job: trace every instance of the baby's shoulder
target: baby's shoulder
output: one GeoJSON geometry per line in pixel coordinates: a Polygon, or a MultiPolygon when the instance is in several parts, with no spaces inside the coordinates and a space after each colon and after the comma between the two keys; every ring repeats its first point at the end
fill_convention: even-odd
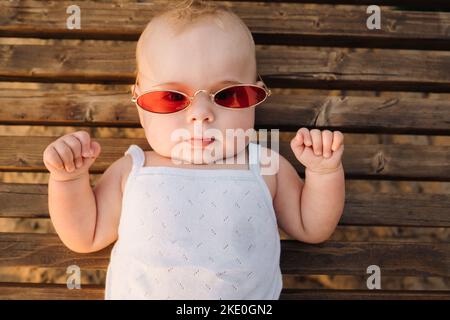
{"type": "Polygon", "coordinates": [[[278,181],[277,182],[278,171],[277,169],[279,161],[279,153],[276,151],[266,147],[260,144],[260,151],[259,164],[261,168],[261,174],[270,192],[273,200],[276,193],[278,181]]]}
{"type": "MultiPolygon", "coordinates": [[[[123,192],[126,182],[131,171],[133,166],[133,159],[131,154],[128,154],[121,157],[121,158],[117,160],[119,166],[120,164],[121,168],[121,180],[122,192],[123,192]]],[[[156,153],[152,150],[148,151],[144,151],[145,158],[143,166],[154,166],[155,162],[158,158],[156,153]]]]}
{"type": "Polygon", "coordinates": [[[125,184],[130,173],[133,165],[133,160],[131,155],[129,154],[123,156],[116,161],[121,168],[121,185],[122,195],[123,193],[125,188],[125,184]]]}

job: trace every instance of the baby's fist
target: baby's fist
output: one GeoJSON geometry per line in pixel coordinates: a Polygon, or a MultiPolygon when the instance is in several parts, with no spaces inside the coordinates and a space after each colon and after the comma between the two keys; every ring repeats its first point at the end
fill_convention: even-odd
{"type": "Polygon", "coordinates": [[[307,130],[309,129],[302,127],[304,128],[299,129],[295,137],[291,141],[291,147],[298,161],[302,163],[308,171],[320,173],[327,173],[335,171],[341,166],[341,160],[344,149],[344,135],[339,131],[335,131],[325,130],[321,131],[317,129],[307,130]]]}
{"type": "Polygon", "coordinates": [[[46,167],[50,172],[53,178],[57,180],[64,181],[75,179],[83,174],[88,173],[89,169],[101,152],[100,144],[92,140],[88,132],[84,131],[79,131],[62,136],[47,146],[43,154],[43,161],[46,167]]]}

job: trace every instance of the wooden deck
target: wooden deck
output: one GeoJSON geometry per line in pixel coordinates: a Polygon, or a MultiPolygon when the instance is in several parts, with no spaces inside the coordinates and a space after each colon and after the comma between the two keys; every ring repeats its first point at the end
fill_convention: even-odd
{"type": "MultiPolygon", "coordinates": [[[[423,135],[431,138],[450,135],[450,2],[437,0],[381,1],[382,30],[366,29],[366,7],[373,1],[317,1],[258,2],[229,1],[231,7],[249,27],[255,37],[259,72],[275,94],[256,110],[256,129],[276,128],[288,134],[303,126],[341,131],[345,134],[364,133],[376,135],[423,135]]],[[[82,29],[67,31],[65,8],[73,3],[66,1],[51,1],[44,6],[39,1],[10,1],[0,3],[0,124],[4,126],[70,126],[90,128],[108,127],[120,130],[139,127],[139,119],[134,106],[129,103],[129,87],[134,81],[135,60],[134,51],[138,36],[153,14],[155,0],[148,3],[124,0],[107,2],[78,1],[82,12],[82,29]]],[[[380,265],[382,276],[403,277],[439,277],[450,281],[450,240],[329,241],[315,246],[283,238],[281,262],[283,275],[339,275],[366,276],[367,265],[380,265]]],[[[343,161],[347,183],[358,181],[407,181],[450,182],[450,145],[388,144],[380,138],[378,143],[347,143],[343,161]]],[[[415,228],[450,228],[450,193],[358,191],[347,192],[345,211],[339,226],[365,228],[377,226],[415,228]]],[[[0,230],[0,267],[32,267],[64,268],[75,263],[84,269],[106,270],[111,247],[92,254],[77,254],[67,249],[55,234],[11,232],[0,230]]],[[[43,149],[57,137],[4,135],[0,137],[0,173],[47,173],[42,160],[43,149]]],[[[47,185],[38,183],[0,182],[0,218],[48,219],[47,185]]],[[[281,299],[450,299],[450,286],[444,290],[283,289],[281,299]]],[[[0,282],[0,299],[103,299],[103,285],[83,285],[83,290],[68,290],[64,284],[0,282]]],[[[147,140],[140,138],[95,138],[102,146],[102,154],[89,171],[99,175],[133,143],[148,150],[147,140]]],[[[305,172],[290,150],[288,138],[281,141],[280,153],[292,162],[303,178],[305,172]]]]}

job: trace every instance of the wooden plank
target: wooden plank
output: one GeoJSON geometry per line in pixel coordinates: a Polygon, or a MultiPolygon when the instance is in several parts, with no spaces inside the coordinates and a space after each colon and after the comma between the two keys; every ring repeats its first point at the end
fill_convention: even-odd
{"type": "Polygon", "coordinates": [[[403,291],[397,290],[360,290],[314,289],[283,289],[279,300],[450,300],[450,290],[407,290],[403,291]]]}
{"type": "Polygon", "coordinates": [[[81,289],[68,289],[65,284],[55,284],[33,283],[8,283],[0,282],[0,300],[104,300],[104,286],[98,285],[82,285],[81,289]]]}
{"type": "MultiPolygon", "coordinates": [[[[415,145],[397,144],[346,144],[343,159],[343,164],[347,178],[380,179],[393,179],[450,181],[450,146],[415,145]]],[[[42,161],[42,155],[47,145],[54,141],[58,137],[30,136],[0,136],[0,170],[13,171],[48,172],[42,161]]],[[[131,144],[136,144],[145,150],[150,150],[147,140],[142,138],[100,138],[96,140],[102,145],[102,152],[90,169],[90,173],[101,173],[113,162],[121,157],[131,144]]],[[[279,153],[292,163],[298,172],[304,176],[304,168],[295,157],[290,147],[289,141],[280,141],[279,153]]]]}
{"type": "MultiPolygon", "coordinates": [[[[328,4],[343,4],[366,5],[382,5],[399,6],[407,10],[414,8],[417,10],[436,11],[442,10],[446,10],[450,9],[450,3],[446,0],[381,0],[246,0],[252,2],[286,2],[305,3],[328,4]]],[[[243,1],[241,0],[228,0],[234,2],[243,1]]],[[[135,1],[133,0],[123,0],[126,1],[135,1]]]]}
{"type": "Polygon", "coordinates": [[[281,265],[284,274],[355,274],[363,275],[369,265],[378,265],[384,275],[413,276],[437,276],[450,277],[450,243],[412,243],[388,241],[380,242],[327,242],[317,245],[305,244],[292,240],[282,240],[281,265]],[[318,266],[321,270],[315,270],[318,266]]]}
{"type": "MultiPolygon", "coordinates": [[[[422,48],[449,49],[449,35],[445,30],[450,26],[450,12],[427,12],[400,10],[395,7],[381,6],[382,18],[382,29],[374,31],[366,28],[367,12],[367,5],[334,5],[322,4],[237,2],[233,1],[229,6],[246,23],[253,34],[257,43],[300,44],[356,46],[377,46],[422,48]]],[[[82,28],[78,30],[67,30],[65,9],[73,3],[65,1],[48,2],[45,7],[38,1],[12,1],[2,5],[1,21],[7,21],[0,26],[0,36],[55,37],[76,38],[137,40],[140,33],[155,13],[155,9],[162,1],[154,1],[145,3],[131,1],[115,1],[107,3],[84,1],[78,4],[82,13],[82,28]],[[108,23],[104,23],[106,16],[108,23]]]]}
{"type": "MultiPolygon", "coordinates": [[[[268,46],[263,45],[256,48],[256,55],[260,67],[259,71],[269,86],[300,86],[310,88],[324,88],[349,89],[422,91],[437,92],[450,92],[450,56],[450,52],[442,51],[371,49],[358,49],[319,47],[268,46]]],[[[135,62],[135,42],[111,42],[79,43],[72,45],[62,45],[55,41],[54,45],[0,45],[0,80],[40,81],[55,82],[96,82],[100,81],[130,83],[134,82],[135,62]]]]}
{"type": "Polygon", "coordinates": [[[0,233],[0,266],[26,266],[67,267],[71,265],[77,265],[81,268],[92,269],[106,269],[109,261],[112,245],[100,251],[87,254],[79,254],[70,250],[64,245],[56,234],[28,233],[0,233]]]}
{"type": "MultiPolygon", "coordinates": [[[[382,0],[245,0],[251,2],[285,2],[289,3],[293,2],[298,3],[304,3],[327,4],[343,4],[366,5],[382,5],[399,6],[407,10],[410,8],[416,8],[416,10],[437,11],[441,10],[450,9],[450,5],[447,0],[382,0]]],[[[231,2],[238,2],[243,0],[228,0],[231,2]]],[[[126,1],[135,1],[133,0],[123,0],[126,1]]],[[[216,1],[218,0],[211,0],[216,1]]]]}
{"type": "MultiPolygon", "coordinates": [[[[367,267],[374,264],[381,268],[383,275],[390,276],[429,276],[450,277],[450,245],[446,243],[431,243],[390,241],[382,242],[352,242],[330,241],[316,245],[307,244],[292,240],[281,240],[281,269],[284,274],[322,274],[345,275],[366,275],[367,267]]],[[[7,266],[65,267],[72,265],[77,265],[83,269],[106,269],[108,264],[112,245],[98,252],[83,254],[74,253],[64,246],[56,234],[16,233],[0,233],[0,267],[7,266]]]]}
{"type": "MultiPolygon", "coordinates": [[[[345,226],[401,226],[424,227],[450,227],[450,216],[448,208],[450,208],[450,194],[398,193],[375,193],[347,192],[344,213],[339,224],[345,226]]],[[[0,183],[0,217],[7,218],[49,218],[48,210],[47,185],[0,183]]]]}
{"type": "Polygon", "coordinates": [[[450,209],[449,195],[444,194],[404,193],[347,193],[345,203],[344,214],[340,222],[341,225],[390,226],[406,226],[425,227],[430,226],[450,227],[450,209]]]}
{"type": "MultiPolygon", "coordinates": [[[[263,104],[256,108],[255,128],[277,128],[281,130],[296,131],[300,123],[320,128],[343,128],[347,131],[394,133],[417,133],[450,134],[450,101],[445,97],[438,99],[393,97],[336,96],[293,94],[274,94],[263,104]]],[[[99,84],[95,90],[84,90],[73,84],[53,84],[39,83],[27,88],[19,89],[15,83],[2,83],[0,89],[0,122],[5,124],[111,126],[120,126],[139,127],[140,125],[135,106],[131,103],[129,86],[118,85],[113,89],[99,84]]]]}
{"type": "MultiPolygon", "coordinates": [[[[383,300],[398,299],[405,300],[409,299],[420,300],[446,300],[450,299],[450,291],[410,290],[405,291],[395,290],[339,290],[317,289],[292,289],[284,288],[281,293],[280,300],[297,300],[322,299],[320,300],[333,299],[345,300],[354,299],[372,299],[383,300]]],[[[0,300],[21,300],[104,300],[104,285],[82,285],[80,290],[75,289],[69,290],[65,284],[20,283],[0,283],[0,300]]]]}
{"type": "Polygon", "coordinates": [[[18,184],[0,183],[0,203],[2,204],[0,207],[0,218],[49,218],[48,209],[48,185],[42,184],[18,184]]]}

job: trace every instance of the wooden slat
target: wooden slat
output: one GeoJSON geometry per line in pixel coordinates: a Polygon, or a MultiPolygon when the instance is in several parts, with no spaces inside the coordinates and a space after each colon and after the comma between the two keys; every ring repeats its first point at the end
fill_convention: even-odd
{"type": "MultiPolygon", "coordinates": [[[[450,146],[431,146],[395,144],[391,145],[375,144],[346,144],[343,159],[343,164],[347,178],[393,179],[450,181],[450,146]]],[[[20,136],[0,136],[0,170],[18,171],[48,172],[43,163],[42,156],[47,145],[54,141],[58,137],[46,137],[40,136],[36,137],[20,136]]],[[[147,140],[140,138],[133,139],[129,138],[94,138],[102,145],[102,153],[90,169],[90,173],[101,173],[113,162],[121,157],[131,144],[136,144],[145,150],[150,150],[147,140]]],[[[290,147],[289,141],[280,141],[279,151],[296,169],[300,174],[304,176],[304,168],[295,157],[290,147]]]]}
{"type": "Polygon", "coordinates": [[[369,265],[378,265],[383,275],[410,276],[437,276],[450,277],[450,243],[410,243],[389,241],[381,242],[327,242],[317,245],[304,244],[293,240],[282,240],[281,265],[284,274],[355,274],[363,275],[369,265]]]}
{"type": "MultiPolygon", "coordinates": [[[[450,102],[445,96],[441,99],[407,98],[383,98],[379,97],[335,96],[292,94],[273,94],[263,105],[256,107],[256,128],[275,128],[294,131],[298,130],[299,124],[306,124],[316,127],[343,128],[347,131],[395,133],[419,133],[450,134],[450,102]]],[[[0,122],[5,124],[58,125],[111,126],[127,126],[136,127],[140,125],[136,108],[130,101],[129,85],[111,89],[106,86],[99,85],[97,90],[82,90],[71,84],[35,84],[32,88],[16,89],[14,83],[2,83],[0,89],[0,122]]]]}
{"type": "Polygon", "coordinates": [[[67,267],[71,265],[77,265],[81,268],[94,269],[106,269],[109,261],[112,245],[100,251],[87,254],[78,254],[68,249],[60,240],[56,234],[28,233],[0,233],[0,266],[26,266],[67,267]]]}
{"type": "MultiPolygon", "coordinates": [[[[245,0],[251,2],[285,2],[289,3],[293,2],[298,3],[330,4],[373,5],[381,5],[398,6],[407,10],[439,11],[446,10],[448,11],[450,8],[450,3],[446,0],[245,0]]],[[[231,2],[239,2],[243,0],[228,0],[231,2]]],[[[127,2],[129,1],[133,2],[134,0],[122,0],[127,2]]],[[[218,0],[211,0],[216,1],[218,0]]]]}
{"type": "Polygon", "coordinates": [[[440,291],[436,290],[431,291],[429,290],[406,290],[402,291],[398,290],[340,290],[332,289],[334,290],[320,289],[283,289],[279,300],[450,300],[450,290],[444,290],[440,291]]]}
{"type": "MultiPolygon", "coordinates": [[[[270,2],[290,2],[307,3],[330,4],[349,4],[370,5],[374,4],[381,5],[385,5],[400,6],[406,8],[420,8],[424,11],[426,9],[430,11],[439,11],[439,9],[450,9],[450,3],[446,0],[249,0],[247,1],[270,2]]],[[[233,2],[242,0],[229,0],[233,2]]]]}
{"type": "MultiPolygon", "coordinates": [[[[352,299],[373,299],[386,300],[390,299],[439,300],[446,300],[450,299],[450,291],[409,290],[405,291],[395,290],[338,290],[316,289],[289,289],[285,288],[281,291],[280,300],[301,300],[318,299],[322,300],[333,299],[345,300],[352,299]]],[[[41,300],[45,299],[50,300],[104,300],[104,285],[82,285],[80,290],[69,290],[65,284],[20,283],[0,283],[0,299],[19,300],[41,300]]]]}
{"type": "MultiPolygon", "coordinates": [[[[429,48],[449,49],[449,35],[446,31],[450,24],[450,12],[413,12],[401,10],[394,7],[382,6],[382,30],[371,31],[366,27],[367,13],[367,5],[320,5],[293,3],[258,3],[233,1],[230,7],[247,25],[259,43],[319,44],[324,45],[336,44],[348,46],[387,46],[421,48],[425,45],[429,48]]],[[[85,1],[78,3],[81,9],[83,27],[79,30],[68,30],[65,24],[67,15],[63,14],[71,2],[53,1],[42,6],[40,2],[32,1],[13,1],[3,4],[0,20],[7,22],[0,26],[0,36],[69,37],[136,40],[147,23],[155,13],[155,7],[162,1],[153,1],[146,3],[123,1],[104,3],[85,1]],[[104,24],[106,16],[108,24],[104,24]]]]}
{"type": "Polygon", "coordinates": [[[347,193],[345,203],[344,214],[341,220],[340,224],[344,225],[389,226],[402,226],[429,227],[433,226],[450,227],[450,197],[446,194],[403,193],[347,193]]]}
{"type": "Polygon", "coordinates": [[[0,183],[0,218],[49,218],[48,209],[48,185],[44,184],[18,184],[0,183]]]}
{"type": "MultiPolygon", "coordinates": [[[[320,88],[399,90],[411,91],[450,92],[450,52],[440,51],[373,49],[356,49],[321,47],[257,46],[256,51],[260,74],[264,77],[269,86],[298,86],[320,88]]],[[[61,45],[56,41],[54,45],[0,45],[0,80],[10,80],[95,82],[102,81],[132,83],[134,79],[135,63],[135,42],[106,42],[91,44],[61,45]]]]}
{"type": "MultiPolygon", "coordinates": [[[[450,227],[450,216],[448,208],[450,208],[450,194],[398,193],[357,193],[347,192],[344,213],[339,224],[346,226],[402,226],[425,227],[450,227]]],[[[20,184],[0,183],[0,217],[17,218],[49,218],[48,210],[47,185],[20,184]]]]}
{"type": "Polygon", "coordinates": [[[82,285],[81,289],[68,289],[65,284],[55,284],[33,283],[5,283],[0,282],[0,300],[104,300],[104,286],[98,285],[82,285]]]}
{"type": "MultiPolygon", "coordinates": [[[[316,245],[307,244],[292,240],[281,240],[281,269],[284,274],[322,274],[345,275],[366,275],[366,270],[369,265],[378,265],[385,276],[429,276],[450,277],[450,245],[446,243],[410,243],[393,241],[385,242],[344,242],[330,241],[316,245]]],[[[87,254],[76,254],[64,246],[56,234],[14,233],[0,233],[0,266],[66,267],[73,264],[85,269],[105,269],[108,264],[112,245],[98,252],[87,254]]]]}

